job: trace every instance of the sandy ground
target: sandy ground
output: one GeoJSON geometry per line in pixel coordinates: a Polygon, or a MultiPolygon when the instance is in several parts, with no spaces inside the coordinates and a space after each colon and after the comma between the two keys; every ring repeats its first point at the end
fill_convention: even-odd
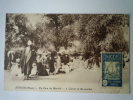
{"type": "Polygon", "coordinates": [[[87,69],[79,67],[75,69],[69,73],[60,74],[47,76],[40,76],[37,78],[29,80],[23,80],[23,77],[19,78],[15,77],[13,77],[10,75],[10,71],[5,70],[4,73],[5,74],[4,79],[5,79],[4,88],[7,90],[22,90],[27,91],[25,90],[36,91],[62,91],[79,92],[96,92],[101,93],[99,92],[110,93],[128,93],[129,91],[129,76],[128,67],[123,69],[122,76],[123,74],[123,86],[121,87],[102,87],[102,78],[101,80],[102,73],[102,69],[100,68],[87,69]]]}

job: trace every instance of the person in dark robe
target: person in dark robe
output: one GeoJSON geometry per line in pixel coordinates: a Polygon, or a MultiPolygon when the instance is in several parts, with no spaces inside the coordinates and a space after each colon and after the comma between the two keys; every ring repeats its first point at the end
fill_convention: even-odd
{"type": "Polygon", "coordinates": [[[24,79],[28,80],[29,78],[30,73],[31,74],[32,65],[34,56],[35,56],[34,50],[32,50],[32,43],[29,39],[28,44],[28,45],[25,49],[23,53],[21,65],[22,69],[22,73],[24,73],[24,79]]]}
{"type": "Polygon", "coordinates": [[[69,63],[69,58],[68,54],[64,54],[66,55],[62,55],[61,60],[61,62],[65,65],[69,63]]]}
{"type": "Polygon", "coordinates": [[[54,51],[53,53],[52,51],[50,55],[48,58],[48,63],[50,71],[48,72],[53,73],[54,73],[55,69],[54,65],[55,61],[54,57],[55,55],[54,51]]]}
{"type": "Polygon", "coordinates": [[[42,57],[41,56],[43,55],[39,54],[38,53],[36,60],[37,58],[37,67],[38,75],[41,76],[47,76],[48,74],[48,72],[46,70],[46,64],[47,66],[46,61],[46,57],[45,59],[42,57]]]}
{"type": "Polygon", "coordinates": [[[8,68],[9,61],[8,57],[8,53],[7,55],[8,51],[6,49],[5,51],[5,56],[4,65],[4,69],[7,70],[8,68]]]}

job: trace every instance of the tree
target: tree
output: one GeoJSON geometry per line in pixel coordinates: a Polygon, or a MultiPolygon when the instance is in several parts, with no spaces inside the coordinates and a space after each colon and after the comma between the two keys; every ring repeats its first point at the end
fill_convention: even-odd
{"type": "MultiPolygon", "coordinates": [[[[45,48],[52,51],[56,50],[57,52],[61,47],[65,47],[66,49],[71,45],[69,44],[74,44],[75,41],[78,41],[80,44],[80,48],[78,52],[82,52],[86,57],[86,59],[89,59],[90,57],[94,57],[95,62],[99,62],[97,58],[99,58],[101,52],[118,52],[129,51],[129,36],[128,38],[129,32],[128,30],[129,26],[128,15],[118,14],[114,15],[114,14],[66,14],[49,14],[41,15],[40,21],[36,23],[36,24],[35,28],[33,28],[28,19],[26,15],[22,14],[7,14],[6,21],[6,46],[9,48],[15,47],[16,45],[20,46],[24,46],[27,44],[27,40],[29,39],[33,40],[38,48],[45,48]]],[[[77,49],[79,48],[78,46],[77,49]]]]}

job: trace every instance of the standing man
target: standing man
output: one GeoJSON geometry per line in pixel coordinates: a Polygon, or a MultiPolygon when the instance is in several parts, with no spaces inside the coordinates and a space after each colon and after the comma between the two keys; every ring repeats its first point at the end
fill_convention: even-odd
{"type": "Polygon", "coordinates": [[[23,54],[21,66],[22,66],[22,73],[24,73],[24,80],[28,80],[29,78],[30,73],[31,75],[32,63],[32,43],[30,39],[27,44],[27,47],[25,49],[23,54]]]}
{"type": "Polygon", "coordinates": [[[55,69],[54,65],[55,61],[54,56],[55,58],[55,52],[51,52],[50,56],[48,58],[48,63],[50,70],[50,74],[54,74],[55,69]]]}

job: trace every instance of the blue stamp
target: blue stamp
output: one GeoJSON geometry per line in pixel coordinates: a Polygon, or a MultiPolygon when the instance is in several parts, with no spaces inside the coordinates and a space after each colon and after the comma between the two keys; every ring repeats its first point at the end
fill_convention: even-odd
{"type": "Polygon", "coordinates": [[[117,53],[113,52],[115,53],[111,52],[113,53],[109,52],[105,52],[107,53],[102,53],[101,57],[102,59],[101,58],[102,62],[102,86],[112,86],[121,87],[122,85],[122,67],[123,57],[122,53],[117,53]]]}

